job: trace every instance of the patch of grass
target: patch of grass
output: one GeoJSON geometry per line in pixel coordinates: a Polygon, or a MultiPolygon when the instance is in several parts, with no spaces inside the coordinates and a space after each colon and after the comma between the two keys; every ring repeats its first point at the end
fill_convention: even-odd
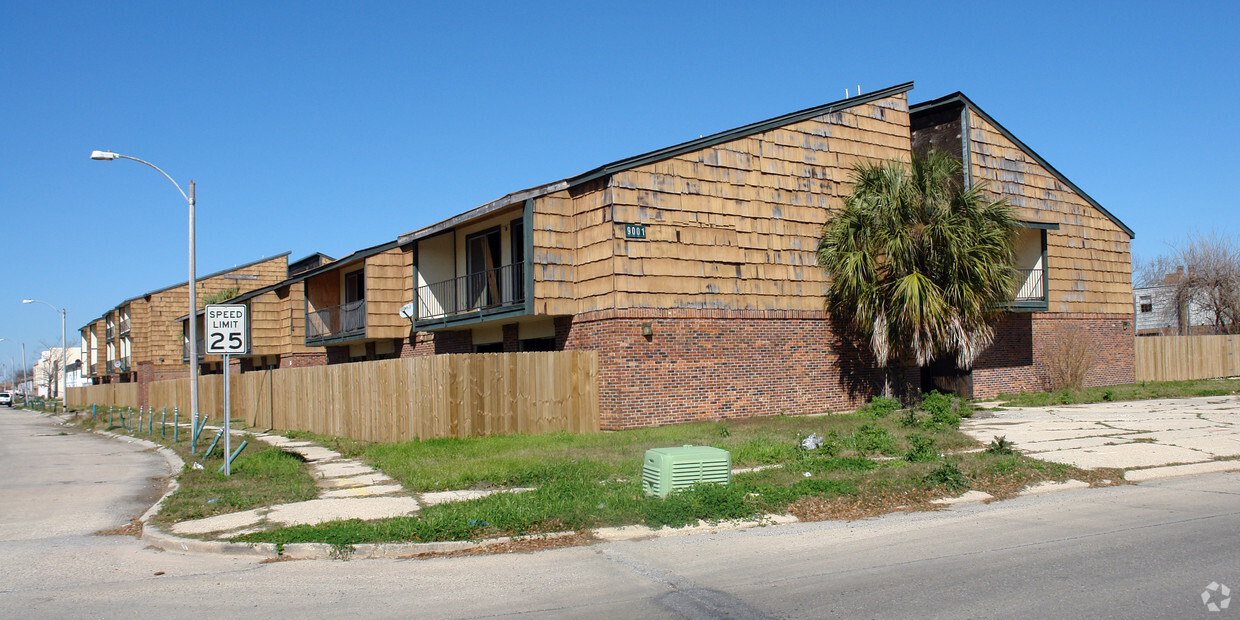
{"type": "Polygon", "coordinates": [[[1085,388],[1077,391],[1065,390],[1054,392],[1022,392],[1018,394],[1001,394],[996,398],[1008,406],[1044,406],[1104,402],[1229,395],[1240,391],[1240,379],[1208,379],[1200,380],[1165,382],[1143,382],[1131,384],[1085,388]]]}

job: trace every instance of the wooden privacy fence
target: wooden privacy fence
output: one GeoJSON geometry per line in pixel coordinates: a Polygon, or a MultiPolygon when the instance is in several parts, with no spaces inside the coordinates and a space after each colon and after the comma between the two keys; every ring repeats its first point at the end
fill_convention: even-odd
{"type": "Polygon", "coordinates": [[[1240,336],[1207,335],[1203,336],[1171,336],[1137,337],[1135,349],[1136,381],[1170,381],[1240,376],[1240,336]]]}
{"type": "Polygon", "coordinates": [[[83,406],[94,404],[101,406],[138,407],[140,403],[139,396],[139,383],[114,383],[72,388],[66,389],[66,406],[83,406]]]}
{"type": "MultiPolygon", "coordinates": [[[[417,438],[463,437],[513,433],[594,432],[599,430],[597,353],[592,351],[445,355],[251,372],[231,376],[231,414],[253,426],[314,432],[379,442],[401,441],[417,438]]],[[[183,416],[189,412],[188,378],[151,383],[149,393],[150,404],[157,409],[178,407],[183,416]]],[[[212,375],[199,378],[199,412],[221,421],[223,414],[223,375],[212,375]]]]}

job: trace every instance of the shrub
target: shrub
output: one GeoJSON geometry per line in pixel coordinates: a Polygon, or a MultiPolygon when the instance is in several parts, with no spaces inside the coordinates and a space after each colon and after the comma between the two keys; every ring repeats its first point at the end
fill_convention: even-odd
{"type": "Polygon", "coordinates": [[[1094,343],[1085,329],[1074,325],[1064,325],[1055,328],[1051,334],[1046,358],[1047,378],[1052,390],[1078,391],[1082,388],[1089,373],[1097,362],[1094,343]]]}
{"type": "Polygon", "coordinates": [[[951,491],[956,492],[965,490],[970,487],[970,482],[956,464],[949,462],[945,462],[924,477],[923,480],[927,485],[934,487],[943,487],[951,491]]]}
{"type": "Polygon", "coordinates": [[[921,408],[931,415],[926,425],[934,427],[944,427],[957,428],[960,423],[961,400],[956,395],[943,394],[936,391],[932,391],[924,397],[921,408]]]}
{"type": "Polygon", "coordinates": [[[869,403],[859,408],[859,413],[866,413],[875,417],[882,418],[886,417],[900,408],[900,402],[893,398],[879,396],[873,398],[869,403]]]}
{"type": "Polygon", "coordinates": [[[905,454],[905,459],[910,462],[927,462],[936,460],[937,454],[935,447],[936,442],[933,438],[924,436],[917,433],[912,433],[907,436],[908,449],[905,454]]]}
{"type": "Polygon", "coordinates": [[[878,452],[886,454],[896,454],[897,447],[895,437],[884,427],[871,424],[864,424],[844,441],[846,445],[863,455],[878,452]]]}

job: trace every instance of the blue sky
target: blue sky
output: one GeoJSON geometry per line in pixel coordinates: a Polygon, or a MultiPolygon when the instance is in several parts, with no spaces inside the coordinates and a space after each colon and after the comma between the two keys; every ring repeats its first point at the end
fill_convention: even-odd
{"type": "Polygon", "coordinates": [[[319,251],[338,258],[523,188],[563,178],[618,159],[843,97],[845,89],[873,90],[912,80],[914,104],[960,90],[1137,232],[1133,254],[1150,258],[1192,231],[1238,232],[1235,192],[1240,124],[1232,107],[1240,100],[1240,3],[830,3],[707,3],[125,2],[7,2],[0,5],[0,144],[5,155],[0,184],[0,364],[31,350],[59,340],[59,321],[50,308],[19,303],[27,296],[68,308],[71,345],[77,328],[129,297],[186,280],[186,203],[159,173],[133,162],[91,162],[90,150],[109,149],[157,163],[181,184],[198,183],[198,272],[207,273],[289,250],[294,259],[319,251]]]}

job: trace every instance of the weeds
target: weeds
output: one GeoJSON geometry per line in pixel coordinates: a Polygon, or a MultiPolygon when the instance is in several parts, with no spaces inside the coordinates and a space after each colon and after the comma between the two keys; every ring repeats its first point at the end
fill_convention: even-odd
{"type": "Polygon", "coordinates": [[[949,462],[945,462],[928,474],[923,480],[928,486],[937,487],[942,487],[952,492],[958,492],[966,490],[971,486],[969,480],[955,463],[949,462]]]}
{"type": "Polygon", "coordinates": [[[935,449],[935,439],[914,433],[905,438],[908,444],[908,450],[905,452],[904,459],[910,462],[929,462],[937,459],[938,455],[935,449]]]}
{"type": "Polygon", "coordinates": [[[995,436],[991,443],[986,446],[985,453],[992,455],[1012,455],[1016,454],[1012,442],[1008,441],[1005,436],[995,436]]]}

